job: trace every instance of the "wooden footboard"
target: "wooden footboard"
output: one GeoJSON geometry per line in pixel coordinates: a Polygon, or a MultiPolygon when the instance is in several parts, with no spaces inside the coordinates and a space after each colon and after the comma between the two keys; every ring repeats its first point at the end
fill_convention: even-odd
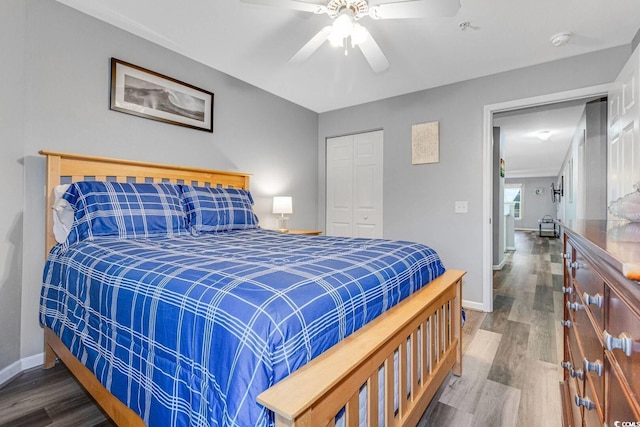
{"type": "Polygon", "coordinates": [[[461,375],[461,287],[463,271],[449,270],[426,287],[347,338],[260,395],[257,401],[276,413],[276,427],[293,426],[333,426],[336,414],[345,409],[345,426],[359,426],[359,404],[362,387],[366,386],[366,426],[377,426],[379,400],[384,406],[385,426],[416,426],[435,393],[451,369],[455,375],[461,375]],[[384,388],[382,399],[378,396],[379,370],[384,368],[384,388]],[[394,389],[401,391],[396,402],[394,389]]]}

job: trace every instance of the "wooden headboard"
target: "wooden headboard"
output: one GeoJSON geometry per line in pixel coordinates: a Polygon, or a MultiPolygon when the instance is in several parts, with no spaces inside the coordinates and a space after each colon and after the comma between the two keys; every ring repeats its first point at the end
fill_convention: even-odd
{"type": "Polygon", "coordinates": [[[200,186],[249,189],[250,174],[235,172],[230,172],[172,165],[158,164],[136,161],[62,153],[42,150],[39,154],[47,156],[46,197],[46,235],[45,256],[49,254],[50,249],[57,243],[53,233],[53,211],[51,207],[54,202],[53,188],[58,185],[89,179],[99,181],[132,182],[143,183],[154,182],[152,183],[168,182],[176,184],[186,184],[200,186]]]}

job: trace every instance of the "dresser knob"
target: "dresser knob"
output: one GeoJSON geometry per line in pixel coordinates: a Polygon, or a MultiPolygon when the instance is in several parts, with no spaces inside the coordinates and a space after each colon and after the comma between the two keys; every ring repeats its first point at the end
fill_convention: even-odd
{"type": "Polygon", "coordinates": [[[573,292],[573,288],[571,287],[562,287],[562,289],[563,293],[568,294],[572,294],[573,292]]]}
{"type": "Polygon", "coordinates": [[[617,338],[610,334],[605,330],[602,335],[603,340],[608,351],[612,351],[615,349],[621,349],[626,355],[630,357],[632,353],[633,340],[627,333],[623,332],[617,338]]]}
{"type": "Polygon", "coordinates": [[[584,292],[583,297],[585,304],[590,305],[595,305],[601,308],[603,303],[603,296],[599,293],[592,296],[590,295],[586,292],[584,292]]]}
{"type": "Polygon", "coordinates": [[[575,395],[575,402],[578,407],[581,406],[588,410],[591,410],[595,408],[595,405],[593,401],[592,401],[587,397],[583,398],[578,395],[575,395]]]}
{"type": "Polygon", "coordinates": [[[572,325],[571,321],[569,320],[562,320],[560,321],[562,326],[570,328],[572,325]]]}
{"type": "Polygon", "coordinates": [[[585,372],[589,372],[591,371],[596,372],[597,376],[602,376],[603,374],[603,363],[599,360],[594,361],[596,362],[591,362],[587,359],[585,358],[583,362],[585,372]]]}
{"type": "Polygon", "coordinates": [[[570,376],[573,378],[577,378],[581,380],[585,379],[584,378],[584,374],[583,370],[579,369],[578,370],[572,369],[570,369],[570,376]]]}
{"type": "Polygon", "coordinates": [[[567,307],[569,310],[573,310],[576,311],[582,309],[584,309],[584,306],[576,302],[567,302],[567,307]]]}

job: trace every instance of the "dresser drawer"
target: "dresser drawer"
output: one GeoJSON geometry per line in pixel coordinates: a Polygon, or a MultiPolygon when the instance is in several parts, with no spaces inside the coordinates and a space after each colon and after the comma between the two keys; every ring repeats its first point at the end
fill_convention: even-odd
{"type": "Polygon", "coordinates": [[[605,300],[604,296],[605,288],[604,282],[600,276],[594,271],[592,267],[579,252],[576,252],[576,261],[572,264],[574,267],[574,286],[584,301],[585,306],[587,306],[592,314],[594,319],[599,326],[600,330],[604,330],[604,308],[605,300]]]}
{"type": "Polygon", "coordinates": [[[585,381],[584,395],[583,396],[586,402],[591,402],[594,404],[592,406],[588,406],[584,405],[583,413],[584,425],[587,426],[598,426],[602,425],[604,417],[604,413],[603,408],[600,401],[595,397],[594,392],[590,378],[586,378],[585,381]]]}
{"type": "Polygon", "coordinates": [[[597,404],[600,415],[602,418],[602,405],[604,401],[604,383],[603,379],[604,369],[604,351],[598,335],[586,313],[586,309],[579,295],[578,294],[576,307],[584,307],[576,310],[570,310],[569,314],[572,321],[570,336],[571,351],[573,356],[573,366],[576,371],[581,370],[584,378],[590,382],[590,385],[585,383],[585,393],[597,404]]]}
{"type": "Polygon", "coordinates": [[[625,392],[620,380],[617,374],[610,363],[606,363],[607,386],[610,398],[607,399],[605,411],[607,425],[611,427],[621,425],[622,422],[640,422],[640,409],[634,406],[625,392]]]}
{"type": "Polygon", "coordinates": [[[610,350],[612,355],[612,359],[611,363],[617,363],[632,392],[636,395],[636,399],[640,401],[640,318],[636,316],[613,289],[609,289],[609,306],[607,324],[607,329],[603,335],[609,335],[609,339],[603,338],[606,348],[610,350]],[[625,348],[614,348],[621,346],[625,348]]]}
{"type": "Polygon", "coordinates": [[[576,369],[580,368],[584,373],[585,378],[589,377],[596,397],[601,406],[604,401],[604,382],[603,378],[604,370],[604,351],[594,330],[585,328],[580,328],[580,320],[576,320],[577,330],[577,336],[582,354],[578,355],[574,353],[576,369]]]}

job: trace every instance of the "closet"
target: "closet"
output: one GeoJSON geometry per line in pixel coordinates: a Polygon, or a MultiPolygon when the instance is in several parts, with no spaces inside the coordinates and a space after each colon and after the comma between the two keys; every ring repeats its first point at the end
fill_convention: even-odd
{"type": "Polygon", "coordinates": [[[383,231],[383,130],[342,136],[327,139],[326,204],[326,235],[333,236],[376,238],[382,238],[383,231]]]}

